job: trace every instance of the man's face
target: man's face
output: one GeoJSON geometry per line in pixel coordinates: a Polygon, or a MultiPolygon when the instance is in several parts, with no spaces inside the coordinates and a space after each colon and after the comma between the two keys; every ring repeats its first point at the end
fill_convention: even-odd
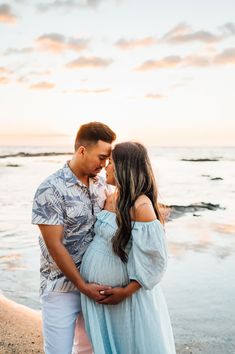
{"type": "Polygon", "coordinates": [[[106,166],[106,162],[109,157],[111,153],[111,144],[100,140],[96,144],[84,149],[83,164],[83,168],[85,173],[91,177],[95,177],[102,169],[102,168],[106,166]]]}

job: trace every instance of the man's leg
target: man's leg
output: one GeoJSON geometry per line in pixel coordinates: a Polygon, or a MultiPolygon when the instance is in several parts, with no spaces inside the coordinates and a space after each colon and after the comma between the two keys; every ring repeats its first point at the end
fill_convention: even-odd
{"type": "Polygon", "coordinates": [[[58,292],[51,292],[47,294],[41,296],[42,308],[43,330],[44,342],[44,346],[45,354],[71,354],[73,345],[75,325],[77,317],[80,312],[81,308],[80,293],[76,292],[70,292],[66,293],[58,292]]]}

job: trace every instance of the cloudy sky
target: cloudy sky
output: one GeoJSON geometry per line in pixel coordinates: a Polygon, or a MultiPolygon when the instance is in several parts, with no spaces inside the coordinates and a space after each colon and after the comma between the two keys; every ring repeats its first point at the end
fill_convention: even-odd
{"type": "Polygon", "coordinates": [[[73,136],[80,124],[90,121],[103,121],[116,131],[120,140],[137,139],[151,145],[235,145],[235,0],[216,1],[212,0],[56,0],[13,0],[0,3],[0,121],[1,125],[0,136],[1,141],[11,141],[13,135],[26,143],[31,140],[44,135],[44,139],[51,139],[51,135],[66,136],[73,136]]]}

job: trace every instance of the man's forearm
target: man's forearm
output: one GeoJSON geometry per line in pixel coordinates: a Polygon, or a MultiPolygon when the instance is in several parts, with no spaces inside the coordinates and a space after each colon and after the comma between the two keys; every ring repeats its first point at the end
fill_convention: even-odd
{"type": "Polygon", "coordinates": [[[52,247],[48,249],[50,254],[57,265],[58,267],[67,278],[82,292],[83,292],[85,285],[86,284],[84,280],[81,276],[79,270],[77,269],[75,264],[72,258],[62,243],[58,243],[56,247],[57,248],[52,247]]]}
{"type": "Polygon", "coordinates": [[[99,293],[100,291],[111,288],[106,286],[100,286],[99,284],[91,283],[89,284],[85,282],[75,264],[71,256],[67,250],[63,243],[64,229],[62,225],[38,225],[40,229],[42,235],[47,248],[51,256],[58,267],[65,276],[84,294],[97,302],[105,297],[99,293]]]}

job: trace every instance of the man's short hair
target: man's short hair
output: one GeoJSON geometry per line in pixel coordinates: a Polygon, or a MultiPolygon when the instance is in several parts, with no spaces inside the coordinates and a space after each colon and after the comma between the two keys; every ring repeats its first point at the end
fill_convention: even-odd
{"type": "Polygon", "coordinates": [[[116,134],[106,125],[102,123],[98,122],[91,122],[80,126],[76,136],[74,148],[75,148],[75,152],[80,146],[87,146],[94,145],[100,140],[111,144],[116,138],[116,134]]]}

